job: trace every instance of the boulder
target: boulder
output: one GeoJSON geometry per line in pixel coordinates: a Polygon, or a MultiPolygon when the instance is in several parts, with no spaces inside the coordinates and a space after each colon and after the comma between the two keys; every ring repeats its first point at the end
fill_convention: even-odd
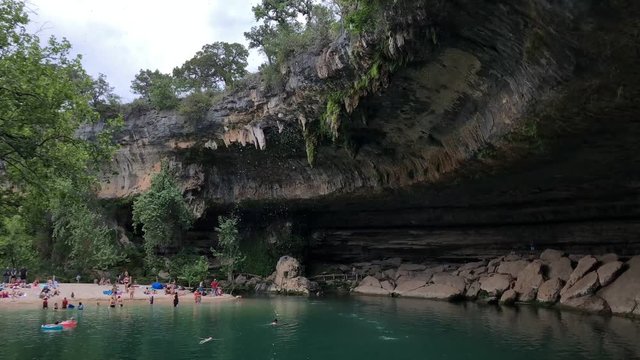
{"type": "Polygon", "coordinates": [[[235,284],[239,285],[243,285],[247,282],[247,278],[243,275],[239,275],[234,279],[235,284]]]}
{"type": "Polygon", "coordinates": [[[399,283],[398,284],[393,292],[403,296],[406,293],[426,285],[426,281],[420,280],[411,279],[411,280],[405,282],[399,283]]]}
{"type": "Polygon", "coordinates": [[[557,302],[563,285],[563,281],[557,278],[553,278],[544,282],[538,289],[537,294],[537,301],[545,303],[553,303],[557,302]]]}
{"type": "Polygon", "coordinates": [[[571,274],[563,290],[571,287],[586,274],[595,268],[597,264],[597,259],[592,256],[588,255],[583,257],[579,260],[577,265],[571,274]]]}
{"type": "Polygon", "coordinates": [[[561,291],[561,297],[560,302],[564,304],[570,299],[580,297],[591,294],[599,287],[598,276],[597,272],[593,271],[583,276],[583,277],[570,287],[565,286],[561,291]]]}
{"type": "Polygon", "coordinates": [[[487,277],[480,279],[480,289],[486,292],[489,296],[493,296],[498,297],[506,290],[510,287],[512,279],[510,275],[504,274],[494,274],[487,277]]]}
{"type": "Polygon", "coordinates": [[[357,287],[352,291],[355,293],[370,295],[383,295],[387,296],[390,295],[390,291],[381,287],[379,287],[368,285],[362,285],[357,287]]]}
{"type": "Polygon", "coordinates": [[[298,260],[292,257],[288,256],[282,256],[278,261],[276,267],[276,275],[274,283],[276,284],[276,286],[282,287],[284,283],[287,279],[291,279],[295,278],[299,276],[301,271],[301,266],[298,260]]]}
{"type": "MultiPolygon", "coordinates": [[[[160,279],[164,280],[168,280],[170,278],[170,274],[168,272],[164,271],[159,271],[157,275],[160,279]]],[[[111,277],[108,275],[105,277],[104,275],[103,277],[107,278],[111,277]]]]}
{"type": "Polygon", "coordinates": [[[408,277],[406,278],[412,277],[413,273],[409,271],[403,270],[397,270],[395,273],[395,280],[399,279],[401,277],[408,277]]]}
{"type": "Polygon", "coordinates": [[[372,276],[366,276],[359,284],[359,286],[366,286],[381,287],[380,281],[374,277],[372,276]]]}
{"type": "Polygon", "coordinates": [[[480,290],[480,285],[479,281],[475,281],[469,285],[466,291],[465,296],[470,299],[474,299],[477,297],[480,290]]]}
{"type": "Polygon", "coordinates": [[[564,252],[558,250],[552,249],[546,249],[541,253],[540,258],[542,260],[547,262],[551,262],[560,258],[564,256],[564,252]]]}
{"type": "Polygon", "coordinates": [[[608,285],[613,282],[622,269],[623,263],[617,260],[606,263],[597,269],[598,278],[601,286],[604,287],[608,285]]]}
{"type": "Polygon", "coordinates": [[[557,278],[562,280],[564,282],[568,281],[570,276],[573,271],[571,264],[571,260],[566,257],[562,257],[548,263],[548,270],[549,268],[548,275],[549,279],[557,278]]]}
{"type": "Polygon", "coordinates": [[[588,295],[586,296],[578,297],[570,299],[564,302],[563,305],[569,307],[577,309],[583,311],[599,313],[610,313],[611,311],[608,305],[605,300],[600,297],[593,295],[588,295]]]}
{"type": "Polygon", "coordinates": [[[382,273],[385,278],[392,279],[396,279],[396,271],[393,269],[389,269],[382,272],[382,273]]]}
{"type": "Polygon", "coordinates": [[[616,314],[629,314],[633,312],[637,305],[636,299],[640,299],[640,256],[635,256],[626,263],[628,269],[620,275],[608,286],[598,291],[597,295],[604,299],[610,307],[611,311],[616,314]]]}
{"type": "Polygon", "coordinates": [[[486,270],[487,270],[486,266],[480,266],[480,267],[472,269],[463,270],[459,270],[458,275],[459,276],[469,281],[472,281],[478,279],[481,275],[486,274],[486,270]]]}
{"type": "Polygon", "coordinates": [[[413,273],[413,275],[411,278],[415,280],[420,280],[425,282],[425,283],[429,282],[432,278],[432,276],[431,274],[427,274],[423,272],[416,272],[418,273],[413,273]]]}
{"type": "Polygon", "coordinates": [[[475,262],[467,263],[463,265],[458,269],[460,272],[464,271],[468,271],[480,268],[481,267],[486,266],[487,262],[485,261],[477,261],[479,262],[475,262]]]}
{"type": "Polygon", "coordinates": [[[500,298],[499,302],[507,305],[512,304],[516,301],[517,297],[517,293],[512,289],[509,289],[504,292],[500,298]]]}
{"type": "Polygon", "coordinates": [[[611,262],[618,261],[619,259],[617,254],[613,253],[606,253],[608,254],[601,255],[597,257],[598,261],[604,264],[611,262]]]}
{"type": "Polygon", "coordinates": [[[422,271],[426,269],[426,267],[425,265],[417,264],[403,264],[399,266],[398,270],[401,271],[403,270],[412,272],[417,271],[422,271]]]}
{"type": "Polygon", "coordinates": [[[533,301],[536,297],[537,290],[544,281],[542,270],[543,264],[541,260],[535,260],[530,263],[519,273],[513,290],[520,295],[520,300],[525,302],[529,301],[533,301]]]}
{"type": "Polygon", "coordinates": [[[290,294],[304,295],[308,295],[312,292],[318,289],[317,283],[312,282],[305,277],[301,276],[292,278],[286,279],[278,288],[278,292],[284,292],[290,294]]]}
{"type": "Polygon", "coordinates": [[[382,288],[390,292],[392,292],[393,291],[395,287],[393,283],[391,281],[387,280],[383,281],[380,284],[382,288]]]}
{"type": "Polygon", "coordinates": [[[432,276],[431,282],[438,285],[445,285],[453,288],[457,290],[461,294],[465,291],[466,283],[464,279],[458,276],[453,275],[446,273],[437,273],[432,276]]]}
{"type": "Polygon", "coordinates": [[[500,264],[497,269],[496,272],[500,274],[507,274],[515,278],[529,263],[525,260],[517,260],[513,261],[505,261],[500,264]]]}
{"type": "Polygon", "coordinates": [[[440,266],[431,267],[424,270],[422,273],[424,276],[429,278],[430,280],[434,273],[444,272],[444,266],[440,265],[440,266]]]}
{"type": "Polygon", "coordinates": [[[425,286],[406,293],[405,293],[404,297],[413,297],[433,299],[444,300],[454,300],[462,296],[464,289],[461,292],[459,288],[441,284],[431,284],[426,286],[425,286]]]}

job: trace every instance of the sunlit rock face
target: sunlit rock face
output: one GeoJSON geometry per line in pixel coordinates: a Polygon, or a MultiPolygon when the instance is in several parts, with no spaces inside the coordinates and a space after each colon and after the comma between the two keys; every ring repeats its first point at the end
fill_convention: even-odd
{"type": "Polygon", "coordinates": [[[125,129],[117,135],[121,147],[103,178],[100,196],[109,199],[127,197],[144,191],[163,160],[176,169],[187,197],[198,216],[235,202],[278,203],[287,208],[286,216],[299,223],[313,239],[317,257],[351,259],[397,255],[405,257],[484,257],[509,249],[522,249],[556,243],[579,253],[601,247],[636,252],[640,232],[638,190],[640,176],[638,86],[640,78],[637,62],[640,46],[636,32],[640,4],[632,1],[496,1],[488,3],[466,0],[456,2],[418,1],[412,9],[389,10],[390,30],[383,38],[361,39],[344,35],[319,53],[301,55],[281,70],[287,83],[275,90],[256,80],[214,104],[203,121],[191,121],[174,112],[144,112],[128,116],[125,129]],[[330,89],[349,87],[373,59],[372,41],[385,46],[388,59],[407,62],[400,70],[379,79],[379,92],[344,99],[344,105],[351,113],[336,141],[319,142],[314,167],[308,165],[303,133],[322,118],[330,89]]]}

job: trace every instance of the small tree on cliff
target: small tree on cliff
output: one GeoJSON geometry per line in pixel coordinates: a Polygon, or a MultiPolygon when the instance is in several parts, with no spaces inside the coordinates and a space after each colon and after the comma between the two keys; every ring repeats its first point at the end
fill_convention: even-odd
{"type": "Polygon", "coordinates": [[[155,262],[156,252],[164,250],[171,245],[180,237],[182,232],[190,228],[193,222],[193,216],[188,208],[181,191],[177,185],[167,165],[163,164],[161,171],[152,178],[150,189],[138,197],[133,204],[133,227],[141,226],[144,233],[144,245],[146,256],[145,260],[150,268],[155,262]]]}
{"type": "Polygon", "coordinates": [[[227,273],[229,282],[233,282],[233,273],[245,259],[245,257],[240,250],[239,243],[239,238],[238,225],[239,219],[234,214],[228,217],[222,216],[218,217],[219,225],[216,229],[218,236],[218,250],[211,248],[213,255],[220,258],[223,272],[227,273]]]}

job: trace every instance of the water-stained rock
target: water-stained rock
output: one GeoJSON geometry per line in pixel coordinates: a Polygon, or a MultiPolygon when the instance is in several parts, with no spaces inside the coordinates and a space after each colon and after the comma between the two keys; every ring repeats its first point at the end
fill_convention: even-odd
{"type": "Polygon", "coordinates": [[[582,311],[598,313],[609,313],[610,309],[606,301],[600,297],[595,295],[588,295],[569,299],[562,303],[565,306],[577,309],[582,311]]]}

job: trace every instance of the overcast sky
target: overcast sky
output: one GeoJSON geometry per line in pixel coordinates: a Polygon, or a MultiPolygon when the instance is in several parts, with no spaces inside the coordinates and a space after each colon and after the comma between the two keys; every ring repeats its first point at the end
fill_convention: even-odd
{"type": "MultiPolygon", "coordinates": [[[[163,72],[168,72],[194,55],[205,44],[218,41],[247,43],[243,35],[255,23],[250,7],[260,0],[190,0],[181,2],[173,0],[29,0],[28,6],[31,11],[32,28],[42,39],[52,34],[59,38],[65,37],[71,42],[75,53],[82,54],[84,68],[94,77],[103,72],[116,92],[127,102],[135,97],[130,91],[130,82],[140,69],[158,69],[163,72]]],[[[249,57],[249,70],[254,72],[263,60],[255,49],[249,57]]]]}

